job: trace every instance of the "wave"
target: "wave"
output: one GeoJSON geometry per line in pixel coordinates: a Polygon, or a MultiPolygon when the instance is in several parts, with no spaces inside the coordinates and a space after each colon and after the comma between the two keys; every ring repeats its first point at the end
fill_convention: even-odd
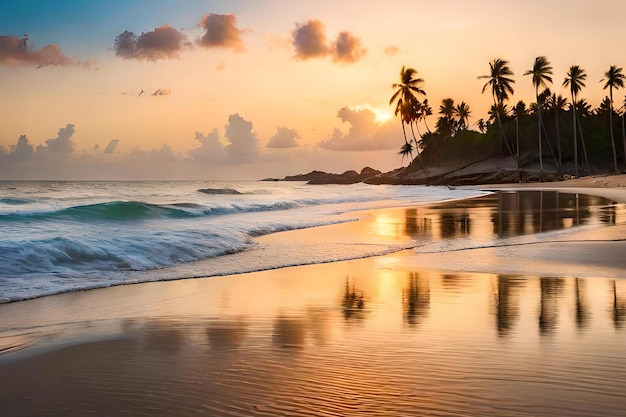
{"type": "Polygon", "coordinates": [[[27,199],[19,198],[0,198],[0,204],[4,204],[13,206],[16,205],[24,205],[32,203],[32,201],[27,199]]]}
{"type": "Polygon", "coordinates": [[[29,211],[16,211],[0,213],[0,222],[27,220],[52,220],[56,219],[78,221],[125,221],[157,219],[161,218],[172,219],[180,219],[216,215],[221,215],[248,212],[259,212],[284,210],[297,207],[301,204],[294,202],[263,202],[243,204],[228,203],[221,205],[212,206],[194,203],[154,204],[136,201],[115,201],[109,202],[75,206],[65,208],[40,211],[33,210],[29,211]]]}

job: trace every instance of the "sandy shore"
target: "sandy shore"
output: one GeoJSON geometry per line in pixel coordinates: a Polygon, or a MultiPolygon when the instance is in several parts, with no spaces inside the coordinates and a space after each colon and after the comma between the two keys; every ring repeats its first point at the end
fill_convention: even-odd
{"type": "MultiPolygon", "coordinates": [[[[0,305],[0,415],[151,415],[372,415],[403,415],[407,412],[458,415],[496,414],[506,409],[522,411],[532,403],[538,415],[585,415],[600,406],[602,415],[619,415],[626,405],[622,375],[626,365],[626,357],[620,349],[626,337],[619,327],[626,317],[626,286],[620,281],[626,268],[626,224],[608,227],[582,227],[579,231],[548,239],[522,237],[507,246],[429,251],[419,248],[380,257],[214,278],[143,284],[81,292],[0,305]],[[587,371],[605,392],[579,381],[563,379],[569,364],[581,361],[576,351],[567,352],[567,345],[581,344],[588,357],[613,358],[601,367],[594,361],[587,371]],[[565,342],[553,368],[545,364],[545,351],[528,345],[529,341],[544,342],[550,330],[565,342]],[[531,383],[533,378],[547,378],[549,390],[531,383]],[[506,349],[491,339],[511,337],[506,349]],[[601,330],[588,331],[588,340],[581,341],[580,329],[591,328],[601,330]],[[581,279],[586,278],[587,296],[581,296],[581,279]],[[545,366],[544,373],[519,375],[545,366]],[[563,299],[577,300],[575,309],[563,299]],[[607,337],[610,322],[617,329],[607,337]],[[546,319],[558,324],[545,327],[546,319]],[[553,290],[543,293],[548,282],[553,290]]],[[[410,220],[407,208],[366,212],[358,222],[266,236],[266,243],[306,241],[321,248],[328,242],[356,244],[360,235],[363,242],[411,240],[409,235],[397,232],[410,220]]],[[[600,196],[626,204],[626,175],[582,178],[558,183],[488,186],[480,189],[556,190],[600,196]]],[[[472,231],[481,237],[478,225],[472,231]]],[[[493,226],[493,217],[484,222],[493,226]]]]}

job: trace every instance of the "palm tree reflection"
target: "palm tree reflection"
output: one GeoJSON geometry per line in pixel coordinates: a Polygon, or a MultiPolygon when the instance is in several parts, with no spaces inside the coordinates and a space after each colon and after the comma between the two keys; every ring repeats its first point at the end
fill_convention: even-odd
{"type": "Polygon", "coordinates": [[[355,285],[350,286],[350,281],[346,279],[342,303],[343,313],[346,320],[356,319],[357,320],[363,319],[364,315],[365,302],[365,298],[362,291],[357,291],[355,285]]]}
{"type": "Polygon", "coordinates": [[[411,273],[408,280],[407,286],[403,291],[403,302],[404,318],[407,324],[411,326],[415,325],[424,317],[428,314],[430,307],[430,290],[428,281],[421,279],[418,273],[411,273]]]}
{"type": "Polygon", "coordinates": [[[497,290],[495,294],[495,306],[496,326],[498,337],[507,336],[513,328],[515,322],[519,317],[519,308],[517,294],[518,288],[522,286],[525,281],[516,277],[506,276],[498,276],[497,281],[497,290]]]}
{"type": "Polygon", "coordinates": [[[561,278],[546,278],[542,277],[540,280],[540,288],[541,292],[540,299],[540,311],[538,321],[538,323],[540,334],[545,335],[551,333],[557,328],[558,310],[558,300],[564,287],[564,280],[561,278]]]}
{"type": "Polygon", "coordinates": [[[588,325],[591,314],[589,307],[586,300],[584,280],[577,278],[575,280],[575,319],[577,327],[581,329],[588,325]]]}
{"type": "Polygon", "coordinates": [[[206,332],[211,350],[218,351],[225,351],[238,348],[242,343],[247,331],[247,323],[242,319],[237,320],[228,320],[212,322],[207,328],[206,332]]]}
{"type": "Polygon", "coordinates": [[[616,281],[614,279],[612,284],[613,290],[613,297],[612,314],[613,324],[616,329],[622,328],[626,319],[626,298],[618,296],[617,289],[616,281]]]}
{"type": "Polygon", "coordinates": [[[275,319],[273,331],[273,341],[277,347],[299,348],[303,348],[305,344],[307,332],[307,323],[302,317],[290,317],[281,315],[275,319]]]}

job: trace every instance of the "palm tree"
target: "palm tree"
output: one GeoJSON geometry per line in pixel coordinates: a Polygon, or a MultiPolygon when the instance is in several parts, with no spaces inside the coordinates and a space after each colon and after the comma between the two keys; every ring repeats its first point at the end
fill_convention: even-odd
{"type": "Polygon", "coordinates": [[[565,109],[566,101],[559,93],[558,97],[554,92],[551,97],[548,98],[548,103],[550,107],[555,113],[556,129],[557,140],[558,152],[558,160],[559,170],[562,165],[562,152],[561,148],[560,125],[560,111],[563,111],[565,109]]]}
{"type": "Polygon", "coordinates": [[[477,126],[479,130],[480,133],[485,134],[490,124],[489,121],[485,122],[483,118],[480,118],[477,122],[477,126]]]}
{"type": "Polygon", "coordinates": [[[454,100],[451,98],[444,98],[441,105],[439,107],[439,112],[440,116],[437,120],[436,124],[436,128],[439,133],[446,136],[453,136],[455,131],[454,120],[455,109],[454,100]]]}
{"type": "Polygon", "coordinates": [[[418,72],[412,68],[406,68],[403,66],[400,72],[400,83],[396,83],[392,84],[392,88],[397,89],[391,98],[389,103],[390,105],[396,102],[396,106],[394,115],[400,115],[405,143],[408,143],[406,136],[405,123],[411,120],[411,116],[408,114],[412,106],[413,101],[417,100],[417,95],[426,95],[425,91],[418,86],[425,81],[421,78],[414,78],[418,72]]]}
{"type": "MultiPolygon", "coordinates": [[[[488,75],[479,76],[478,79],[488,79],[487,83],[483,86],[482,93],[484,93],[487,88],[490,87],[494,103],[493,108],[496,110],[502,107],[503,102],[509,99],[509,94],[512,95],[514,91],[512,85],[516,82],[511,77],[513,73],[509,66],[508,61],[498,58],[490,62],[490,74],[488,75]]],[[[499,125],[500,139],[501,163],[501,170],[502,172],[503,142],[503,129],[499,112],[496,112],[496,116],[499,125]]]]}
{"type": "Polygon", "coordinates": [[[552,77],[553,69],[549,62],[545,56],[540,56],[535,59],[534,67],[530,70],[527,70],[523,75],[532,75],[532,80],[536,93],[536,97],[538,121],[538,144],[539,154],[540,170],[539,175],[541,180],[543,175],[543,163],[542,146],[541,133],[542,129],[541,116],[541,103],[539,99],[539,87],[547,88],[547,83],[552,83],[552,77]]]}
{"type": "Polygon", "coordinates": [[[519,154],[520,156],[519,136],[519,132],[520,118],[521,118],[527,115],[526,106],[524,102],[520,100],[513,109],[513,111],[516,123],[515,122],[516,128],[516,151],[518,156],[517,161],[518,180],[520,183],[522,182],[520,166],[520,161],[519,154]]]}
{"type": "MultiPolygon", "coordinates": [[[[577,101],[575,106],[577,118],[577,122],[578,130],[580,133],[580,142],[582,146],[584,162],[584,166],[587,173],[591,173],[586,146],[586,142],[584,136],[584,132],[582,124],[582,120],[592,116],[592,106],[588,103],[586,99],[582,98],[577,101]]],[[[608,110],[608,103],[607,108],[608,110]]]]}
{"type": "Polygon", "coordinates": [[[585,86],[584,81],[587,76],[584,70],[577,65],[570,66],[570,68],[563,83],[563,87],[569,87],[570,89],[572,100],[571,108],[573,113],[574,150],[575,168],[575,177],[578,178],[578,158],[577,135],[576,127],[577,123],[576,114],[576,99],[577,95],[585,86]]]}
{"type": "Polygon", "coordinates": [[[622,133],[624,156],[626,162],[626,129],[624,117],[626,114],[626,95],[621,109],[622,115],[621,113],[622,125],[622,133]]]}
{"type": "Polygon", "coordinates": [[[424,99],[420,106],[420,115],[421,120],[423,120],[426,127],[427,133],[431,131],[427,123],[427,121],[426,117],[430,116],[433,114],[432,107],[428,104],[428,99],[424,99]]]}
{"type": "Polygon", "coordinates": [[[613,64],[605,74],[605,79],[601,80],[601,82],[607,80],[603,88],[604,89],[609,88],[610,107],[609,112],[610,137],[612,146],[615,172],[618,172],[616,149],[614,137],[613,126],[613,89],[624,88],[624,82],[626,77],[622,73],[623,68],[619,68],[614,65],[613,64]]]}
{"type": "Polygon", "coordinates": [[[466,129],[468,125],[469,119],[471,115],[471,111],[469,107],[465,102],[461,102],[461,103],[457,105],[455,109],[455,113],[457,118],[457,131],[460,130],[466,129]]]}
{"type": "Polygon", "coordinates": [[[408,155],[412,160],[412,155],[413,145],[410,143],[406,142],[401,148],[399,154],[402,155],[401,165],[403,165],[403,163],[404,157],[408,155]]]}

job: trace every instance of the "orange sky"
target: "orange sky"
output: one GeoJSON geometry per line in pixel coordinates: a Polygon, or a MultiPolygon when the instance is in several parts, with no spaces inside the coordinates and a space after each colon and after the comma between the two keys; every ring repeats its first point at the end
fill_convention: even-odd
{"type": "MultiPolygon", "coordinates": [[[[626,61],[622,20],[626,13],[626,4],[616,3],[609,12],[600,4],[578,1],[561,2],[477,0],[473,2],[451,1],[394,1],[388,2],[334,1],[298,2],[276,1],[136,1],[131,3],[118,0],[102,5],[84,0],[0,5],[0,89],[1,93],[0,178],[112,178],[256,178],[291,175],[316,169],[337,172],[369,166],[385,171],[400,167],[399,149],[403,141],[399,120],[388,120],[393,109],[387,104],[402,65],[416,68],[435,112],[443,97],[467,102],[473,111],[470,124],[485,116],[492,98],[480,92],[485,81],[476,78],[489,72],[489,61],[497,57],[509,60],[516,79],[514,100],[535,101],[530,77],[521,76],[539,54],[547,56],[554,68],[553,90],[568,97],[561,84],[570,65],[581,65],[589,75],[582,95],[595,107],[606,94],[599,81],[610,65],[623,66],[626,61]],[[123,40],[125,31],[132,32],[137,43],[131,47],[114,39],[123,40]],[[9,43],[23,38],[28,33],[28,51],[9,43]]],[[[616,102],[621,103],[622,91],[617,91],[616,102]]]]}

